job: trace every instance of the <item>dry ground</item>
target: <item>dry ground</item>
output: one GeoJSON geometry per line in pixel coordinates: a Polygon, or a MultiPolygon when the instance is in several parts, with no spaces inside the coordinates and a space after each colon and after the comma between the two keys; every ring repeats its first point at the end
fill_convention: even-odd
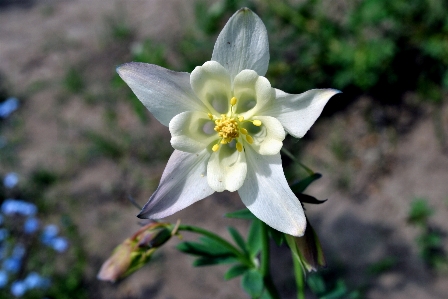
{"type": "MultiPolygon", "coordinates": [[[[176,252],[171,241],[156,258],[153,264],[116,287],[95,280],[96,272],[115,245],[138,228],[137,211],[125,198],[131,193],[142,204],[155,188],[170,152],[168,131],[153,119],[147,124],[142,124],[126,102],[127,98],[118,99],[112,90],[106,88],[113,76],[115,66],[128,60],[131,45],[129,41],[116,42],[111,38],[107,20],[124,18],[135,31],[134,42],[149,37],[174,49],[177,42],[193,19],[192,1],[171,0],[123,1],[80,0],[52,1],[33,1],[30,6],[10,5],[0,8],[0,72],[6,77],[9,90],[21,97],[22,105],[17,117],[21,121],[4,132],[7,138],[20,140],[17,161],[0,166],[6,171],[15,171],[25,176],[35,169],[42,168],[53,170],[65,178],[46,194],[62,211],[71,211],[85,241],[84,245],[89,255],[89,268],[86,274],[92,298],[244,298],[238,280],[222,283],[223,268],[191,269],[191,259],[176,252]],[[119,139],[132,131],[128,146],[130,153],[113,160],[91,153],[91,140],[85,136],[91,132],[99,132],[105,136],[119,139]],[[64,89],[63,79],[68,69],[73,67],[81,70],[87,84],[82,93],[73,94],[64,89]],[[147,148],[155,150],[147,163],[142,163],[141,154],[147,148]],[[100,102],[89,103],[86,98],[102,98],[100,102]],[[116,118],[114,123],[107,118],[112,110],[116,118]]],[[[362,98],[346,110],[321,119],[306,138],[302,158],[307,165],[324,174],[324,178],[312,185],[308,192],[320,198],[330,198],[326,204],[307,208],[309,217],[321,239],[329,261],[329,268],[337,269],[344,265],[348,286],[368,285],[367,298],[415,299],[446,298],[448,287],[446,276],[433,274],[420,260],[415,242],[418,231],[405,222],[412,199],[423,196],[436,211],[431,223],[446,233],[448,229],[448,158],[434,129],[432,107],[420,107],[416,113],[396,109],[391,113],[397,120],[394,126],[377,127],[364,116],[382,114],[386,109],[375,105],[375,98],[362,98]],[[391,270],[373,279],[367,273],[368,265],[392,255],[398,262],[391,270]]],[[[224,235],[229,224],[246,229],[243,221],[223,219],[222,214],[243,207],[236,194],[222,193],[201,202],[171,217],[171,222],[180,218],[186,223],[197,224],[224,235]]],[[[277,279],[287,297],[291,296],[290,262],[284,249],[279,249],[273,260],[277,279]]],[[[445,104],[442,114],[442,124],[448,131],[448,108],[445,104]]]]}

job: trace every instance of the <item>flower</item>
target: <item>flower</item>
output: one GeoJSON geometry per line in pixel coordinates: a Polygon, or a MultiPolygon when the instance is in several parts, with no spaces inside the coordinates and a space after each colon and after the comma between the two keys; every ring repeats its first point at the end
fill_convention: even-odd
{"type": "Polygon", "coordinates": [[[50,281],[48,278],[44,277],[43,277],[39,274],[35,272],[30,272],[24,280],[24,283],[27,289],[31,289],[46,288],[50,285],[50,281]]]}
{"type": "Polygon", "coordinates": [[[37,211],[37,207],[34,204],[26,202],[21,200],[11,199],[7,199],[2,203],[1,207],[1,211],[6,215],[10,215],[17,214],[25,216],[31,216],[35,215],[37,211]]]}
{"type": "Polygon", "coordinates": [[[0,270],[0,288],[3,288],[8,282],[8,273],[4,270],[0,270]]]}
{"type": "Polygon", "coordinates": [[[301,204],[289,187],[282,168],[280,152],[286,132],[299,139],[305,134],[318,117],[328,100],[339,91],[332,89],[314,89],[297,95],[289,94],[273,88],[264,76],[268,68],[269,58],[268,40],[266,28],[258,16],[247,8],[242,8],[232,16],[219,35],[214,48],[211,60],[195,68],[191,74],[171,71],[155,65],[140,63],[128,63],[118,67],[117,72],[154,116],[171,131],[171,144],[175,150],[169,160],[157,189],[139,214],[140,218],[164,218],[216,192],[237,190],[243,202],[252,213],[271,227],[285,233],[296,236],[303,235],[307,223],[301,204]]]}
{"type": "Polygon", "coordinates": [[[24,226],[23,231],[27,234],[31,234],[37,231],[39,227],[39,221],[37,218],[33,217],[29,218],[27,218],[24,224],[24,226]]]}
{"type": "Polygon", "coordinates": [[[14,97],[11,97],[2,103],[0,103],[0,118],[6,118],[13,112],[18,109],[19,105],[19,103],[18,99],[14,97]]]}
{"type": "Polygon", "coordinates": [[[14,188],[17,184],[19,180],[19,178],[18,174],[11,172],[6,175],[3,180],[3,183],[6,188],[10,189],[14,188]]]}
{"type": "Polygon", "coordinates": [[[19,297],[23,296],[26,292],[27,291],[27,287],[25,283],[22,281],[14,281],[11,286],[11,294],[15,296],[15,297],[19,297]]]}
{"type": "Polygon", "coordinates": [[[57,237],[53,239],[50,245],[53,249],[60,253],[66,251],[68,248],[68,242],[66,238],[62,237],[57,237]]]}

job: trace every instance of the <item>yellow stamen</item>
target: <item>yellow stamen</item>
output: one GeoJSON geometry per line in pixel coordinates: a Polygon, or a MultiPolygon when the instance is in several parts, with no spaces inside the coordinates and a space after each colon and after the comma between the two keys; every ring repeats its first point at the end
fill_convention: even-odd
{"type": "Polygon", "coordinates": [[[248,132],[245,128],[241,128],[240,131],[243,135],[247,135],[248,133],[248,132]]]}
{"type": "Polygon", "coordinates": [[[232,97],[230,101],[230,103],[233,107],[237,102],[237,98],[236,97],[232,97]]]}
{"type": "Polygon", "coordinates": [[[219,144],[215,144],[212,148],[212,151],[215,152],[219,149],[219,144]]]}
{"type": "Polygon", "coordinates": [[[240,152],[242,152],[243,148],[242,144],[239,142],[237,142],[236,145],[237,150],[240,152]]]}
{"type": "Polygon", "coordinates": [[[238,118],[239,122],[243,122],[244,121],[244,117],[243,116],[239,116],[238,118]]]}
{"type": "Polygon", "coordinates": [[[253,125],[257,126],[261,126],[262,122],[259,120],[254,120],[252,121],[253,125]]]}
{"type": "Polygon", "coordinates": [[[208,116],[210,120],[213,120],[214,117],[213,116],[211,113],[208,113],[208,116]]]}
{"type": "Polygon", "coordinates": [[[222,115],[221,119],[219,119],[215,120],[215,125],[214,129],[217,133],[218,131],[218,136],[222,138],[226,142],[224,143],[228,143],[235,138],[239,137],[238,122],[234,119],[236,118],[227,117],[226,115],[222,115]]]}
{"type": "Polygon", "coordinates": [[[246,139],[249,144],[252,144],[253,143],[253,139],[252,136],[248,135],[246,135],[246,139]]]}

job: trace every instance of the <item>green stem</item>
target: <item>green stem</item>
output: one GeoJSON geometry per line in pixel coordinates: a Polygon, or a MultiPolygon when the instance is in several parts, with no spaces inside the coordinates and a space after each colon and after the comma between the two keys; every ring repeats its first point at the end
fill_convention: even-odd
{"type": "Polygon", "coordinates": [[[304,275],[302,266],[299,261],[295,256],[292,256],[294,267],[294,271],[296,283],[297,291],[297,299],[305,299],[305,294],[304,275]]]}
{"type": "Polygon", "coordinates": [[[230,243],[216,234],[202,228],[196,226],[188,225],[179,225],[178,230],[179,231],[187,231],[203,235],[208,237],[219,243],[237,256],[239,260],[245,264],[250,267],[254,267],[253,261],[249,260],[246,255],[241,252],[234,246],[230,243]]]}
{"type": "Polygon", "coordinates": [[[315,172],[311,169],[302,163],[290,152],[284,147],[281,148],[282,152],[291,159],[305,170],[309,175],[313,175],[315,172]]]}
{"type": "Polygon", "coordinates": [[[269,268],[270,260],[270,252],[269,243],[268,228],[266,224],[262,221],[262,243],[261,262],[260,269],[266,289],[272,299],[280,299],[279,294],[273,282],[272,278],[270,274],[270,266],[269,268]]]}

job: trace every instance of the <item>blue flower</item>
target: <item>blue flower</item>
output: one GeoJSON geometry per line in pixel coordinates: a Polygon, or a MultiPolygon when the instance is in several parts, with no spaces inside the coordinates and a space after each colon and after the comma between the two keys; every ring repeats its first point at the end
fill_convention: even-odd
{"type": "Polygon", "coordinates": [[[39,221],[37,218],[31,217],[33,218],[27,218],[24,224],[24,232],[27,234],[31,234],[35,232],[38,229],[39,225],[39,221]]]}
{"type": "Polygon", "coordinates": [[[0,270],[0,288],[3,288],[8,282],[8,273],[4,270],[0,270]]]}
{"type": "Polygon", "coordinates": [[[50,284],[50,280],[47,278],[43,277],[37,273],[36,272],[32,272],[28,274],[29,275],[25,278],[24,282],[26,286],[28,289],[43,288],[47,288],[50,284]]]}
{"type": "Polygon", "coordinates": [[[18,108],[19,104],[19,103],[18,99],[14,97],[11,97],[7,99],[7,100],[0,104],[0,118],[5,118],[7,117],[18,108]]]}
{"type": "Polygon", "coordinates": [[[17,258],[7,258],[7,259],[3,261],[3,268],[9,272],[14,273],[18,272],[20,269],[21,264],[21,260],[17,258]]]}
{"type": "Polygon", "coordinates": [[[17,173],[11,172],[7,174],[6,175],[3,180],[3,183],[6,188],[10,189],[14,187],[15,187],[19,180],[19,177],[17,173]]]}
{"type": "Polygon", "coordinates": [[[66,238],[62,237],[56,237],[58,238],[54,238],[51,243],[51,247],[58,252],[63,252],[67,250],[68,246],[68,242],[66,238]]]}
{"type": "Polygon", "coordinates": [[[35,215],[37,211],[37,207],[34,204],[30,203],[20,200],[10,199],[6,199],[3,203],[1,207],[2,212],[7,215],[18,214],[26,216],[31,216],[35,215]]]}
{"type": "Polygon", "coordinates": [[[27,288],[26,284],[22,281],[16,281],[12,283],[11,288],[11,294],[12,294],[16,297],[20,297],[24,295],[27,290],[27,288]]]}
{"type": "Polygon", "coordinates": [[[16,244],[12,252],[12,257],[20,260],[24,256],[26,251],[25,247],[22,244],[18,243],[20,244],[16,244]]]}
{"type": "Polygon", "coordinates": [[[41,240],[44,244],[51,246],[51,245],[53,241],[57,236],[59,232],[59,228],[55,225],[54,224],[50,224],[50,225],[45,226],[42,233],[41,240]]]}

